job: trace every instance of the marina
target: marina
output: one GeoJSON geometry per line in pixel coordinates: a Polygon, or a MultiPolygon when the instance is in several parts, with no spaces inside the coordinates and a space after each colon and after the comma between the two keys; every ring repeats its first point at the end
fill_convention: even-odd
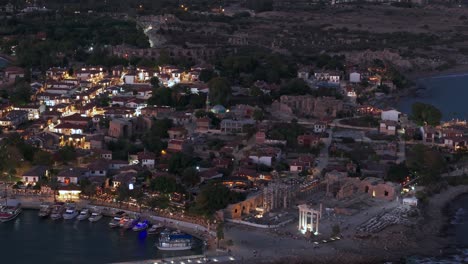
{"type": "MultiPolygon", "coordinates": [[[[3,259],[7,263],[28,263],[40,259],[47,259],[47,263],[83,263],[85,255],[87,263],[105,263],[129,261],[128,262],[151,259],[162,259],[202,254],[202,241],[195,239],[193,249],[178,251],[160,251],[155,245],[158,241],[159,235],[148,236],[146,229],[136,232],[122,228],[110,229],[108,225],[111,218],[107,217],[98,221],[80,221],[76,219],[67,221],[54,221],[50,218],[40,218],[37,211],[25,209],[15,220],[0,225],[0,237],[9,237],[8,242],[6,240],[0,241],[0,244],[7,253],[13,251],[18,243],[29,250],[30,254],[8,255],[3,259]],[[54,256],[52,259],[47,249],[54,248],[54,256]]],[[[100,213],[95,214],[103,218],[100,213]]]]}

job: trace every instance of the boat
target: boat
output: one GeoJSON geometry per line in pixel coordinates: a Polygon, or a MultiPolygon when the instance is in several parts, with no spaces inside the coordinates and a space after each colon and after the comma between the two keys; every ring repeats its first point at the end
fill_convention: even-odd
{"type": "Polygon", "coordinates": [[[141,221],[136,224],[132,229],[134,231],[139,232],[137,231],[142,231],[148,228],[149,224],[150,223],[146,220],[142,221],[141,221]]]}
{"type": "Polygon", "coordinates": [[[160,233],[160,232],[164,227],[162,225],[158,224],[155,224],[151,226],[147,231],[148,234],[156,234],[160,233]]]}
{"type": "Polygon", "coordinates": [[[173,251],[188,250],[192,248],[193,240],[191,235],[186,234],[178,232],[167,232],[165,231],[160,234],[159,240],[156,245],[159,250],[168,251],[173,251]]]}
{"type": "Polygon", "coordinates": [[[90,217],[90,213],[89,209],[85,209],[81,210],[81,211],[77,217],[77,220],[80,221],[88,219],[90,217]]]}
{"type": "Polygon", "coordinates": [[[7,201],[5,205],[5,206],[2,207],[0,211],[0,222],[5,222],[13,220],[22,212],[21,205],[22,204],[17,201],[13,201],[7,201]]]}
{"type": "Polygon", "coordinates": [[[52,211],[52,205],[48,203],[45,203],[40,205],[40,209],[38,213],[38,216],[42,218],[44,218],[49,217],[52,211]]]}
{"type": "Polygon", "coordinates": [[[113,219],[109,222],[109,226],[112,228],[120,227],[120,222],[122,219],[126,214],[124,211],[120,211],[116,213],[113,219]]]}
{"type": "Polygon", "coordinates": [[[137,216],[131,216],[133,217],[128,216],[123,218],[120,224],[121,227],[125,229],[131,229],[139,222],[140,218],[137,216]]]}
{"type": "Polygon", "coordinates": [[[52,207],[51,216],[50,214],[51,219],[56,220],[61,219],[64,211],[65,210],[65,206],[63,202],[56,202],[52,207]]]}
{"type": "Polygon", "coordinates": [[[63,216],[64,220],[70,220],[78,216],[79,212],[76,209],[75,205],[72,202],[71,204],[67,204],[65,212],[64,211],[63,216]]]}
{"type": "Polygon", "coordinates": [[[91,222],[96,222],[100,220],[103,216],[102,215],[100,212],[93,212],[88,219],[91,222]]]}

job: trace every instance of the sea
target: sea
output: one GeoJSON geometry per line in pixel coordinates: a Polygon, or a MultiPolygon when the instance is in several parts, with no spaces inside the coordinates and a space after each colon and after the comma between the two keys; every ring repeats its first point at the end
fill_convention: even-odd
{"type": "Polygon", "coordinates": [[[4,68],[5,67],[9,64],[8,61],[1,57],[0,58],[0,68],[4,68]]]}
{"type": "Polygon", "coordinates": [[[448,206],[446,212],[449,217],[449,221],[447,230],[445,230],[446,234],[454,238],[449,253],[440,257],[419,257],[415,256],[407,259],[407,264],[453,264],[468,263],[468,194],[463,194],[452,201],[448,206]]]}
{"type": "Polygon", "coordinates": [[[100,221],[93,223],[88,221],[64,220],[54,221],[50,219],[42,219],[38,217],[38,210],[24,210],[19,217],[12,221],[0,224],[0,263],[10,264],[23,263],[55,264],[62,263],[76,263],[97,264],[157,259],[181,256],[197,255],[202,253],[202,242],[197,240],[194,249],[183,251],[158,251],[155,245],[157,241],[157,235],[148,235],[146,231],[136,232],[130,230],[116,229],[109,228],[108,224],[111,218],[103,217],[100,221]]]}
{"type": "Polygon", "coordinates": [[[466,105],[468,98],[468,73],[463,73],[461,74],[455,74],[445,75],[423,78],[416,80],[416,84],[420,89],[417,90],[416,95],[402,98],[401,97],[397,103],[396,108],[407,114],[411,114],[411,107],[413,103],[418,102],[429,103],[440,109],[443,115],[443,120],[450,120],[455,119],[464,120],[468,120],[468,108],[466,105]]]}

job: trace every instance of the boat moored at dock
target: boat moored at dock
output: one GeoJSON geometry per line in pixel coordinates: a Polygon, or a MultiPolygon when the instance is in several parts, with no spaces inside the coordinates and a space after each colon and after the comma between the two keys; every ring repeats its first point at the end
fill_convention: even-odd
{"type": "Polygon", "coordinates": [[[193,242],[193,238],[191,235],[178,232],[174,232],[164,231],[160,234],[159,240],[156,245],[159,250],[167,251],[171,251],[188,250],[192,248],[193,242]]]}
{"type": "Polygon", "coordinates": [[[83,211],[82,209],[77,217],[77,220],[80,221],[88,219],[90,217],[90,213],[89,209],[83,209],[83,211]]]}
{"type": "Polygon", "coordinates": [[[114,228],[120,227],[120,223],[123,217],[127,215],[126,214],[124,211],[120,211],[116,213],[113,219],[109,222],[109,227],[114,228]]]}
{"type": "Polygon", "coordinates": [[[17,201],[7,201],[6,205],[1,208],[0,211],[0,222],[5,222],[13,220],[22,212],[21,205],[22,204],[17,201]]]}
{"type": "Polygon", "coordinates": [[[51,215],[50,216],[52,220],[58,220],[62,218],[64,216],[62,216],[65,210],[65,204],[62,202],[56,202],[52,207],[51,215]]]}
{"type": "Polygon", "coordinates": [[[44,203],[40,205],[40,209],[38,213],[38,216],[42,218],[46,218],[50,216],[52,212],[52,205],[49,203],[44,203]]]}

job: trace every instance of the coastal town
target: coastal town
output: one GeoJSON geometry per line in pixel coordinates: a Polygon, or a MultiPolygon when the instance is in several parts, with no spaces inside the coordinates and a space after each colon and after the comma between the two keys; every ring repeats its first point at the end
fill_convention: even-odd
{"type": "MultiPolygon", "coordinates": [[[[434,257],[457,253],[457,247],[447,230],[460,223],[465,214],[463,208],[447,209],[449,203],[468,191],[467,161],[468,129],[467,116],[451,115],[431,104],[417,101],[411,104],[409,111],[400,109],[399,101],[422,90],[414,77],[465,65],[465,54],[442,48],[447,42],[425,33],[408,33],[406,51],[393,49],[397,42],[381,33],[368,41],[362,41],[363,31],[342,30],[332,25],[320,28],[328,33],[307,44],[310,35],[299,37],[295,18],[286,19],[285,13],[269,11],[268,3],[274,2],[273,11],[286,7],[282,1],[240,1],[236,4],[206,8],[194,0],[165,7],[163,15],[155,12],[147,1],[131,7],[132,13],[91,6],[70,3],[59,8],[53,4],[27,1],[23,3],[9,2],[0,7],[0,150],[0,220],[6,229],[34,208],[34,215],[55,222],[105,223],[109,229],[130,230],[145,235],[146,243],[152,243],[154,254],[112,261],[116,263],[403,263],[413,256],[434,257]],[[415,35],[440,48],[423,55],[421,50],[413,48],[415,35]],[[276,18],[285,18],[284,32],[264,38],[280,24],[265,25],[276,18]],[[377,41],[383,49],[371,50],[377,41]],[[348,44],[360,47],[349,51],[348,44]],[[182,254],[164,254],[173,250],[182,254]]],[[[368,5],[369,9],[395,13],[424,9],[397,5],[368,5]]],[[[330,1],[321,16],[354,8],[339,1],[330,1]]],[[[446,40],[458,45],[464,41],[462,35],[448,36],[446,40]]],[[[447,23],[465,23],[466,16],[451,17],[447,23]]],[[[304,19],[302,31],[313,26],[304,19]]],[[[299,1],[299,9],[309,5],[299,1]]],[[[337,23],[345,23],[346,14],[337,23]]]]}

